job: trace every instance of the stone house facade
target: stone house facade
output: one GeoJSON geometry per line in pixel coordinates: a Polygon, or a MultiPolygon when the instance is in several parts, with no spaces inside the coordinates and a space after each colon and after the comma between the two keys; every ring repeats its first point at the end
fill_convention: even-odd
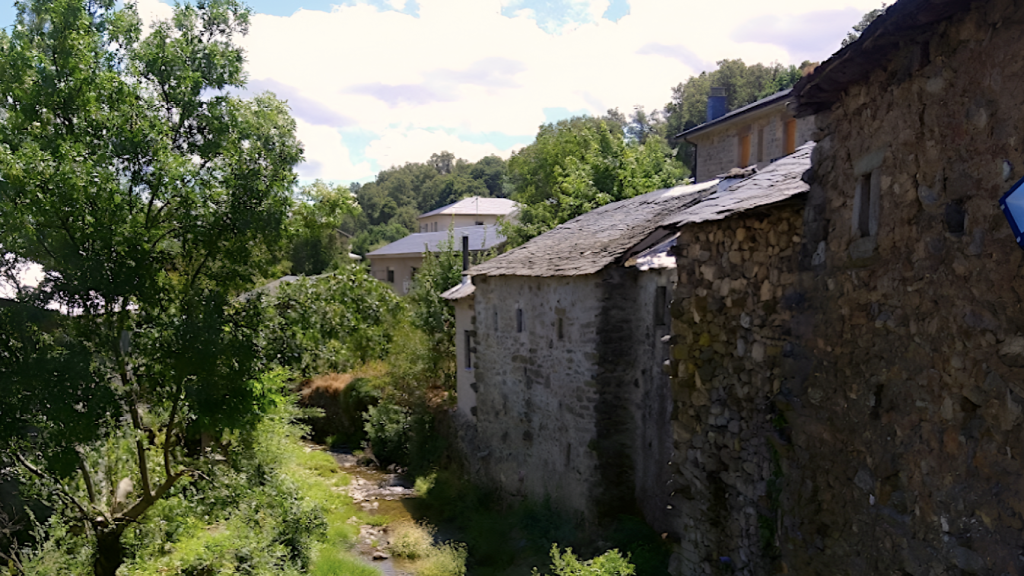
{"type": "Polygon", "coordinates": [[[771,163],[794,152],[799,146],[808,141],[815,128],[813,118],[795,118],[792,107],[794,100],[791,90],[787,89],[685,131],[678,135],[696,147],[695,182],[703,182],[716,178],[734,168],[746,168],[752,166],[762,169],[771,163]]]}
{"type": "Polygon", "coordinates": [[[670,451],[668,375],[661,368],[668,356],[669,302],[675,277],[673,259],[644,254],[668,249],[655,243],[637,248],[664,218],[715,189],[714,183],[658,191],[598,208],[492,260],[471,268],[472,286],[471,298],[458,288],[448,293],[458,310],[472,307],[473,317],[457,328],[460,335],[469,330],[471,337],[455,343],[471,352],[472,379],[465,382],[476,405],[462,406],[463,385],[459,389],[461,432],[472,475],[509,495],[554,500],[562,508],[590,519],[623,513],[641,513],[653,526],[667,526],[667,467],[670,451]]]}
{"type": "Polygon", "coordinates": [[[672,574],[1022,574],[1021,533],[1024,528],[1024,451],[1024,287],[1021,252],[998,206],[999,197],[1023,174],[1024,158],[1019,132],[1024,95],[1014,89],[1024,72],[1024,6],[1008,0],[900,0],[863,32],[861,39],[834,55],[794,88],[798,116],[816,114],[815,146],[804,204],[771,206],[763,215],[683,225],[677,251],[679,278],[673,304],[672,388],[674,397],[672,506],[677,510],[672,574]],[[756,259],[750,280],[743,252],[756,259]]]}

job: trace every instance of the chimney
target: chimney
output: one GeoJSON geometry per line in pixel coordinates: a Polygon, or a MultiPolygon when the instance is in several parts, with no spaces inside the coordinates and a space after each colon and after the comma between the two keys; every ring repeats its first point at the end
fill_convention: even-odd
{"type": "Polygon", "coordinates": [[[463,272],[467,271],[469,266],[469,239],[468,235],[462,235],[462,258],[463,262],[462,267],[463,272]]]}
{"type": "Polygon", "coordinates": [[[727,112],[726,107],[726,97],[725,88],[721,87],[712,87],[707,104],[707,122],[711,122],[721,117],[727,112]]]}

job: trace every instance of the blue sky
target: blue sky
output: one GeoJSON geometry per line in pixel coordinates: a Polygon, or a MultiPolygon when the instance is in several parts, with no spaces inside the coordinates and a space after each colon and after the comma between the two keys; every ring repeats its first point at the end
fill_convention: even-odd
{"type": "MultiPolygon", "coordinates": [[[[249,92],[269,90],[290,102],[306,152],[306,162],[298,168],[304,180],[316,178],[345,182],[370,180],[380,170],[396,164],[426,160],[432,153],[447,150],[472,161],[490,153],[505,156],[532,140],[540,124],[579,114],[599,114],[616,107],[628,114],[638,104],[652,111],[669,101],[672,87],[724,58],[743,58],[747,63],[776,61],[786,64],[827,58],[861,15],[881,3],[873,0],[718,0],[384,0],[248,0],[255,13],[249,35],[241,41],[248,53],[249,92]]],[[[147,21],[170,16],[172,1],[138,0],[139,11],[147,21]]],[[[15,15],[8,0],[0,0],[0,26],[10,26],[15,15]]]]}

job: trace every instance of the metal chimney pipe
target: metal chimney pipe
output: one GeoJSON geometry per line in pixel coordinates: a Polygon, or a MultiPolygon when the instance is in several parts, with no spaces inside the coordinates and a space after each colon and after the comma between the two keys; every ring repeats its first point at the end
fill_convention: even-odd
{"type": "Polygon", "coordinates": [[[469,239],[468,235],[462,235],[462,258],[463,262],[462,267],[463,272],[467,271],[469,266],[469,239]]]}

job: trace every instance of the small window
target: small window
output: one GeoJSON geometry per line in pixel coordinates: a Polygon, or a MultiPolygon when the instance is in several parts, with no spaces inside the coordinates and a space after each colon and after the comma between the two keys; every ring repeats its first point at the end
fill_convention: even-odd
{"type": "Polygon", "coordinates": [[[655,326],[666,326],[666,320],[667,286],[658,286],[656,289],[654,303],[654,322],[655,326]]]}
{"type": "Polygon", "coordinates": [[[419,268],[413,267],[411,267],[411,277],[415,277],[417,273],[418,269],[419,268]]]}
{"type": "Polygon", "coordinates": [[[870,236],[871,189],[871,173],[861,176],[859,186],[859,191],[857,199],[857,210],[856,227],[860,237],[863,238],[870,236]]]}
{"type": "Polygon", "coordinates": [[[484,225],[484,222],[482,221],[475,221],[475,225],[479,226],[484,225]]]}
{"type": "Polygon", "coordinates": [[[388,269],[387,272],[387,282],[392,283],[396,282],[395,281],[395,274],[393,269],[388,269]]]}
{"type": "Polygon", "coordinates": [[[437,222],[434,222],[432,226],[433,230],[433,232],[437,232],[437,222]]]}
{"type": "Polygon", "coordinates": [[[794,119],[790,119],[785,122],[784,131],[784,156],[794,152],[796,148],[796,135],[797,121],[794,119]]]}
{"type": "Polygon", "coordinates": [[[564,340],[563,318],[558,318],[557,323],[557,336],[558,340],[564,340]]]}
{"type": "Polygon", "coordinates": [[[497,310],[496,309],[493,313],[493,328],[495,332],[499,332],[499,315],[497,310]]]}
{"type": "Polygon", "coordinates": [[[472,369],[472,358],[471,347],[472,343],[471,334],[467,329],[464,333],[464,364],[466,369],[472,369]]]}
{"type": "Polygon", "coordinates": [[[521,308],[516,308],[516,333],[523,333],[523,312],[521,308]]]}

